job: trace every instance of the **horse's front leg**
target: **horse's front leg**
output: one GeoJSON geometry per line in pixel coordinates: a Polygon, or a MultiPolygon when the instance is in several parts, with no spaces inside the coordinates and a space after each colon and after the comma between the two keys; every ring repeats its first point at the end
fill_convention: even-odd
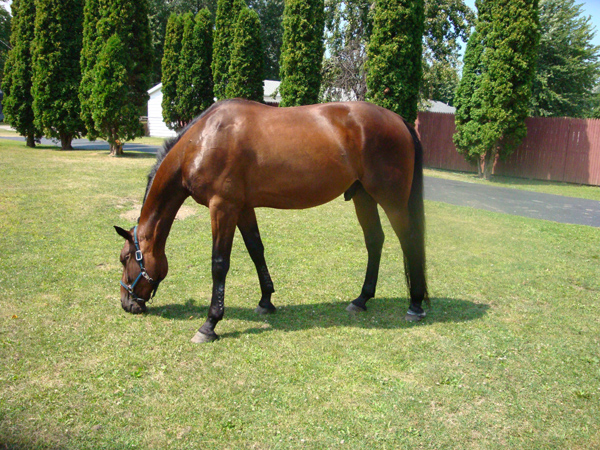
{"type": "Polygon", "coordinates": [[[213,238],[212,261],[212,270],[213,286],[211,304],[207,320],[198,331],[192,339],[192,342],[197,343],[211,342],[219,338],[214,330],[218,322],[223,318],[224,312],[224,305],[225,283],[230,264],[230,258],[233,239],[239,214],[239,210],[233,206],[221,200],[211,200],[209,207],[210,211],[213,238]]]}
{"type": "Polygon", "coordinates": [[[264,247],[261,239],[254,209],[248,208],[242,211],[239,217],[238,227],[243,237],[245,244],[257,271],[261,290],[261,299],[258,306],[255,311],[259,314],[266,314],[273,313],[277,310],[271,301],[271,296],[274,291],[274,287],[266,263],[264,256],[264,247]]]}

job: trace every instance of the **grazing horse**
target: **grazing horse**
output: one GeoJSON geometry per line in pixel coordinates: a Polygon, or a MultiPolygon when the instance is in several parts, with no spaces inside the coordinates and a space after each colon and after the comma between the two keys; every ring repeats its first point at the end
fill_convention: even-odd
{"type": "Polygon", "coordinates": [[[224,315],[224,290],[235,229],[239,228],[248,251],[256,267],[262,295],[256,311],[262,314],[276,311],[271,299],[274,288],[266,263],[254,209],[260,207],[299,209],[314,207],[328,202],[343,194],[346,200],[353,200],[368,252],[368,263],[362,292],[346,309],[357,312],[366,310],[366,303],[375,293],[384,238],[377,205],[381,205],[401,243],[404,255],[405,273],[410,295],[410,304],[406,319],[416,321],[425,316],[421,301],[428,300],[425,270],[425,226],[423,198],[422,149],[415,130],[396,114],[373,104],[362,102],[334,103],[286,108],[275,108],[254,102],[236,99],[216,103],[191,123],[175,138],[164,145],[150,174],[138,225],[129,231],[115,226],[116,232],[127,240],[119,258],[124,267],[121,282],[121,303],[126,312],[139,313],[146,311],[145,302],[151,298],[168,271],[165,244],[177,211],[188,196],[209,208],[212,228],[212,298],[207,320],[192,339],[196,343],[213,341],[218,338],[214,328],[224,315]]]}

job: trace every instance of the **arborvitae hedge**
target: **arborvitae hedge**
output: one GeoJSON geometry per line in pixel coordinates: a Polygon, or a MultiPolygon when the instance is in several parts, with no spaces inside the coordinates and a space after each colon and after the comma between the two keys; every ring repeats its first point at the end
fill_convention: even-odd
{"type": "Polygon", "coordinates": [[[210,11],[206,8],[197,13],[195,19],[191,13],[184,16],[183,42],[179,62],[179,72],[177,80],[177,95],[179,116],[183,122],[187,123],[211,106],[214,100],[212,70],[211,72],[212,52],[212,36],[213,26],[210,11]]]}
{"type": "Polygon", "coordinates": [[[178,96],[178,83],[180,58],[182,46],[184,28],[183,17],[180,15],[172,14],[169,18],[167,26],[162,64],[162,111],[164,120],[169,128],[176,129],[182,128],[184,122],[179,113],[178,105],[179,101],[178,96]]]}
{"type": "Polygon", "coordinates": [[[232,49],[228,83],[226,93],[227,98],[242,98],[262,102],[264,98],[263,80],[264,76],[262,47],[259,16],[256,12],[245,7],[240,13],[236,24],[232,49]]]}
{"type": "Polygon", "coordinates": [[[32,88],[32,67],[31,46],[34,36],[35,10],[35,0],[13,0],[11,7],[13,16],[10,41],[12,48],[9,52],[6,64],[2,86],[4,95],[3,100],[3,110],[6,122],[10,124],[22,135],[26,137],[27,146],[35,147],[35,139],[41,137],[41,132],[35,125],[34,120],[32,88]]]}
{"type": "Polygon", "coordinates": [[[285,4],[283,23],[284,31],[281,51],[280,68],[281,81],[280,90],[282,98],[281,106],[291,106],[318,103],[321,80],[321,69],[324,47],[323,39],[324,21],[324,5],[323,0],[288,0],[285,4]]]}
{"type": "Polygon", "coordinates": [[[32,81],[33,107],[36,126],[42,130],[46,136],[60,139],[62,149],[70,149],[72,139],[81,135],[85,128],[80,118],[80,104],[78,94],[81,79],[80,58],[82,44],[83,0],[36,0],[36,19],[32,54],[33,58],[33,77],[32,81]]]}
{"type": "Polygon", "coordinates": [[[128,76],[129,56],[117,33],[114,33],[104,44],[100,52],[97,56],[97,60],[92,73],[94,77],[90,100],[90,104],[95,128],[101,136],[107,140],[110,145],[111,154],[116,155],[122,152],[122,139],[127,136],[127,123],[122,120],[137,115],[137,109],[134,103],[123,101],[128,95],[128,76]]]}
{"type": "Polygon", "coordinates": [[[241,10],[246,6],[244,0],[218,0],[214,36],[213,56],[212,63],[212,69],[214,84],[214,94],[218,100],[226,98],[226,91],[228,80],[232,46],[234,34],[235,23],[241,10]]]}
{"type": "Polygon", "coordinates": [[[101,48],[102,40],[98,38],[97,23],[101,15],[100,0],[86,0],[84,8],[83,31],[82,51],[81,52],[80,63],[82,79],[79,89],[79,97],[81,105],[81,118],[84,123],[87,130],[87,137],[93,140],[97,137],[94,121],[92,116],[93,110],[91,103],[91,99],[94,80],[92,73],[99,53],[101,48]]]}
{"type": "Polygon", "coordinates": [[[376,0],[373,21],[373,29],[368,47],[367,76],[367,99],[379,105],[396,112],[410,122],[416,122],[419,91],[422,75],[422,43],[424,28],[424,0],[376,0]]]}
{"type": "Polygon", "coordinates": [[[480,65],[466,65],[462,75],[468,79],[463,85],[464,90],[461,94],[459,120],[457,124],[457,136],[455,140],[459,151],[483,162],[483,167],[481,171],[486,179],[490,178],[496,157],[504,158],[511,154],[526,135],[525,121],[527,117],[539,40],[538,0],[495,0],[489,1],[477,2],[479,13],[475,36],[482,46],[480,65]],[[469,98],[470,88],[464,86],[470,79],[474,90],[469,98]],[[469,68],[470,74],[464,73],[469,68]]]}

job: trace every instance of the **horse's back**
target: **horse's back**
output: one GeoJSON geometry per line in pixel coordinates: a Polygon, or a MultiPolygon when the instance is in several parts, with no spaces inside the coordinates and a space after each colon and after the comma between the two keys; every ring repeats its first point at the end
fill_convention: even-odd
{"type": "Polygon", "coordinates": [[[412,161],[404,147],[412,148],[410,135],[401,118],[387,110],[365,102],[334,103],[288,108],[276,108],[249,101],[230,101],[218,105],[204,120],[189,131],[194,136],[188,138],[187,161],[198,173],[194,174],[197,185],[201,184],[208,195],[225,193],[252,207],[263,206],[281,208],[305,208],[325,203],[337,197],[358,180],[368,189],[379,185],[383,178],[392,181],[412,173],[412,161]]]}

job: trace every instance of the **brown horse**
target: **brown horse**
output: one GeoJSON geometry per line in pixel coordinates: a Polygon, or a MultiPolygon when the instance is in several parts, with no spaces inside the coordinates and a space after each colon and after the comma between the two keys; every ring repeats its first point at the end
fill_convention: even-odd
{"type": "Polygon", "coordinates": [[[266,264],[254,208],[302,209],[325,204],[344,193],[346,200],[353,199],[368,251],[368,264],[362,292],[348,307],[348,311],[364,311],[368,300],[374,296],[384,238],[377,205],[381,205],[401,243],[410,298],[407,320],[418,320],[425,316],[421,301],[428,300],[425,271],[425,234],[423,196],[422,150],[415,130],[399,116],[383,108],[364,102],[336,103],[288,108],[275,108],[250,101],[230,100],[215,104],[184,129],[177,137],[165,144],[150,175],[138,226],[129,231],[116,227],[118,234],[127,239],[120,258],[124,268],[121,281],[121,303],[126,312],[137,313],[146,311],[145,303],[156,291],[159,282],[165,278],[168,270],[165,243],[177,211],[188,196],[209,208],[213,235],[212,266],[213,288],[208,318],[193,338],[192,342],[208,342],[219,338],[214,330],[224,313],[224,290],[235,228],[239,228],[258,273],[262,296],[257,309],[258,314],[276,311],[270,299],[274,289],[266,264]]]}

